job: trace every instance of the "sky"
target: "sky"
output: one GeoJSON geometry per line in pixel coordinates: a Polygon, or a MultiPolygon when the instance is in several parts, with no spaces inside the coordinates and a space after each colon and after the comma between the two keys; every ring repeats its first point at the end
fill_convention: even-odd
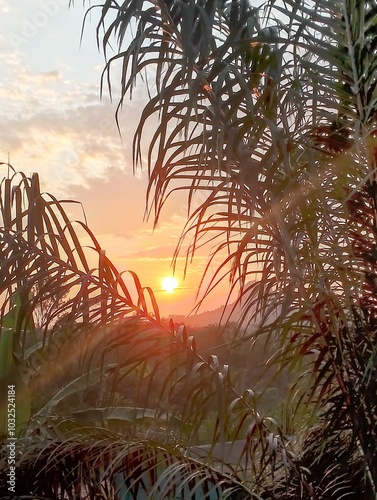
{"type": "MultiPolygon", "coordinates": [[[[166,208],[157,228],[153,228],[153,220],[144,221],[147,174],[144,170],[132,171],[132,137],[147,96],[143,88],[137,88],[131,101],[126,101],[120,114],[121,136],[117,129],[115,118],[117,88],[116,71],[113,79],[114,102],[110,100],[106,89],[100,98],[101,73],[104,67],[104,57],[97,49],[95,28],[99,12],[93,12],[86,23],[81,44],[80,39],[85,9],[80,1],[76,1],[74,7],[68,8],[69,0],[0,0],[0,52],[1,64],[0,89],[0,162],[9,161],[16,170],[29,174],[38,171],[43,189],[62,199],[74,199],[82,203],[88,225],[119,271],[131,270],[137,273],[143,285],[154,289],[162,315],[188,314],[195,306],[198,287],[210,252],[210,248],[199,250],[183,281],[184,251],[178,260],[175,275],[179,281],[179,288],[171,294],[161,289],[161,279],[174,273],[171,266],[175,247],[186,220],[187,208],[184,197],[176,198],[166,208]]],[[[224,283],[203,302],[201,311],[215,308],[225,303],[229,285],[224,283]]]]}

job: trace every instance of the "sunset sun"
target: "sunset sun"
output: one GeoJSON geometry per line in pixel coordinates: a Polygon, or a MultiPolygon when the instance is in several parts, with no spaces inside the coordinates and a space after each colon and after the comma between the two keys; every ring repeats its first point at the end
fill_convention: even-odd
{"type": "Polygon", "coordinates": [[[163,278],[162,282],[162,287],[166,292],[171,293],[176,289],[178,285],[178,280],[174,277],[171,276],[163,278]]]}

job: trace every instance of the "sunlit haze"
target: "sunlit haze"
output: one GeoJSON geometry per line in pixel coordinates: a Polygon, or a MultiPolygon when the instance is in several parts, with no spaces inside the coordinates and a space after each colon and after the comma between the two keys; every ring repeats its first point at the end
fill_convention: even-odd
{"type": "Polygon", "coordinates": [[[171,293],[176,289],[178,285],[178,280],[174,277],[171,276],[163,278],[162,283],[162,287],[166,292],[171,293]]]}

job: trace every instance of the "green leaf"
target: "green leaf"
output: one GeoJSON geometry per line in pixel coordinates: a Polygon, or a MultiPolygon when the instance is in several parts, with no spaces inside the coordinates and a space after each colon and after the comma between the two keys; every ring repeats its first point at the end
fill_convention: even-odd
{"type": "Polygon", "coordinates": [[[15,428],[16,436],[19,436],[28,423],[30,417],[31,395],[28,387],[24,379],[22,364],[15,358],[13,351],[14,335],[14,331],[3,329],[0,338],[0,435],[13,437],[8,431],[14,429],[12,425],[13,419],[15,417],[15,428]]]}
{"type": "Polygon", "coordinates": [[[57,404],[69,396],[76,394],[96,384],[114,370],[117,364],[111,364],[90,371],[78,377],[68,384],[55,394],[47,404],[43,408],[39,410],[36,416],[37,418],[50,416],[57,404]]]}
{"type": "Polygon", "coordinates": [[[137,424],[149,423],[167,424],[169,420],[169,416],[156,410],[145,408],[126,407],[106,408],[96,408],[98,407],[72,412],[72,417],[84,426],[95,425],[119,431],[124,431],[137,424]]]}

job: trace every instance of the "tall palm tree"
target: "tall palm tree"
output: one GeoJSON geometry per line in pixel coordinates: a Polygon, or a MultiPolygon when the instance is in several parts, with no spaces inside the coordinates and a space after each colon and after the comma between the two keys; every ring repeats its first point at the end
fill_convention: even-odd
{"type": "MultiPolygon", "coordinates": [[[[301,475],[302,496],[332,498],[359,493],[375,495],[377,490],[376,449],[376,277],[376,129],[376,1],[338,0],[267,2],[257,6],[246,0],[234,1],[108,1],[102,3],[97,35],[106,57],[105,75],[111,83],[111,71],[114,65],[121,65],[121,96],[117,114],[140,77],[146,80],[151,97],[143,111],[134,139],[134,164],[141,162],[143,132],[150,118],[157,113],[160,121],[148,148],[149,194],[157,222],[167,196],[178,189],[187,191],[190,214],[176,253],[187,240],[187,263],[201,245],[212,244],[206,273],[216,258],[221,258],[205,293],[229,275],[232,289],[237,289],[244,309],[240,322],[258,322],[254,337],[263,337],[277,348],[272,362],[293,373],[285,411],[301,416],[307,411],[306,433],[314,414],[319,414],[318,427],[308,436],[296,466],[312,469],[306,478],[301,475]],[[205,193],[204,201],[195,204],[196,193],[205,193]],[[357,479],[346,479],[351,471],[357,479]],[[339,458],[334,460],[335,450],[339,450],[339,458]],[[114,40],[118,48],[111,53],[114,40]]],[[[250,341],[248,334],[240,340],[250,341]]]]}

